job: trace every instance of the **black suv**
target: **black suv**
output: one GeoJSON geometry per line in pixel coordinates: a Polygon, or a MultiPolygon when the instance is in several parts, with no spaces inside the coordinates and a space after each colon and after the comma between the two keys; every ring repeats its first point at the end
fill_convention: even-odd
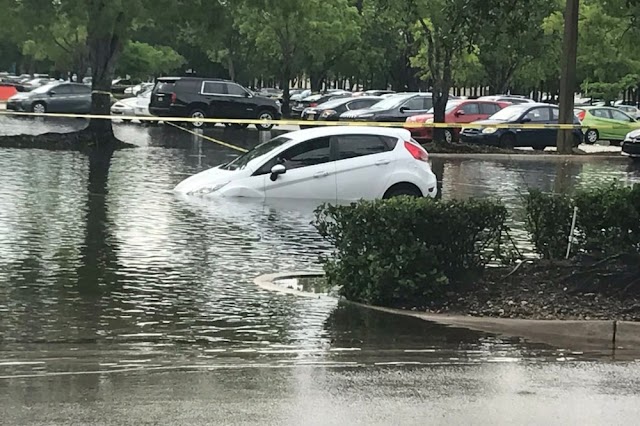
{"type": "MultiPolygon", "coordinates": [[[[157,79],[151,95],[149,110],[151,114],[162,117],[188,117],[193,119],[216,118],[276,120],[281,118],[281,111],[280,104],[274,100],[256,95],[233,81],[219,79],[194,77],[164,77],[157,79]]],[[[270,130],[274,124],[259,124],[255,126],[260,130],[270,130]]],[[[206,124],[202,121],[193,121],[190,123],[193,127],[200,128],[206,124]]],[[[232,127],[241,128],[248,127],[246,125],[235,125],[232,127]]]]}

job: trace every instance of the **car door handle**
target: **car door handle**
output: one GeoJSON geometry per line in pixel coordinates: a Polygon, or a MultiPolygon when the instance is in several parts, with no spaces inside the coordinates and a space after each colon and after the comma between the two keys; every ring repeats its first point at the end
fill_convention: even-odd
{"type": "Polygon", "coordinates": [[[388,165],[390,162],[390,160],[380,160],[376,162],[375,161],[375,165],[380,166],[384,165],[388,165]]]}
{"type": "Polygon", "coordinates": [[[323,172],[319,172],[313,175],[313,177],[317,179],[318,178],[326,177],[330,174],[328,172],[324,171],[323,172]]]}

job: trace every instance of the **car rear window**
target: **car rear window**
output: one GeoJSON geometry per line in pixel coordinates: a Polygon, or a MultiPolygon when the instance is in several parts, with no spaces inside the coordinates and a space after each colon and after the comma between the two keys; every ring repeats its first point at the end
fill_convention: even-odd
{"type": "Polygon", "coordinates": [[[170,93],[174,92],[176,81],[158,81],[156,85],[156,90],[154,90],[158,93],[170,93]]]}

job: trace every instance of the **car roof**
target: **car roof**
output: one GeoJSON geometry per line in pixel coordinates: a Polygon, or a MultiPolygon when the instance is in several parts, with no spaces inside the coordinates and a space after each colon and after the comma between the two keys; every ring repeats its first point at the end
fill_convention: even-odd
{"type": "Polygon", "coordinates": [[[187,77],[160,77],[155,80],[160,81],[172,81],[183,80],[190,81],[188,80],[202,81],[206,80],[207,81],[215,81],[232,82],[231,80],[219,78],[201,77],[195,77],[189,76],[187,77]]]}
{"type": "Polygon", "coordinates": [[[606,106],[580,106],[579,108],[586,110],[603,109],[616,110],[620,110],[617,108],[606,106]]]}
{"type": "Polygon", "coordinates": [[[290,144],[294,144],[305,140],[322,137],[331,136],[357,134],[368,134],[382,136],[387,136],[407,139],[408,141],[411,136],[409,131],[402,128],[372,127],[360,126],[329,126],[327,127],[319,127],[291,132],[283,135],[291,140],[290,144]]]}

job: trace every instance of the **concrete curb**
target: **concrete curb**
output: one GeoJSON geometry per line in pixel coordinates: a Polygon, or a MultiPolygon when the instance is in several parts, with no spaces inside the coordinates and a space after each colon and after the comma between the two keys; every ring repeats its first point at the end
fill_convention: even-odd
{"type": "Polygon", "coordinates": [[[495,160],[501,161],[505,160],[522,161],[538,161],[545,160],[561,162],[572,161],[578,162],[582,161],[587,162],[597,160],[611,160],[630,161],[627,157],[623,156],[620,152],[600,152],[600,153],[573,155],[539,154],[474,154],[438,153],[429,153],[430,158],[451,159],[472,159],[495,160]]]}
{"type": "MultiPolygon", "coordinates": [[[[570,349],[576,351],[597,351],[625,358],[633,359],[640,356],[640,322],[610,321],[587,320],[581,321],[509,319],[440,314],[435,314],[379,307],[351,302],[347,302],[366,308],[390,314],[408,316],[452,327],[469,329],[499,335],[514,337],[522,337],[530,341],[548,344],[555,347],[570,349]]],[[[255,279],[255,284],[266,290],[304,297],[318,298],[318,295],[306,293],[273,284],[273,280],[299,277],[322,276],[321,272],[287,272],[283,273],[263,275],[255,279]]]]}

